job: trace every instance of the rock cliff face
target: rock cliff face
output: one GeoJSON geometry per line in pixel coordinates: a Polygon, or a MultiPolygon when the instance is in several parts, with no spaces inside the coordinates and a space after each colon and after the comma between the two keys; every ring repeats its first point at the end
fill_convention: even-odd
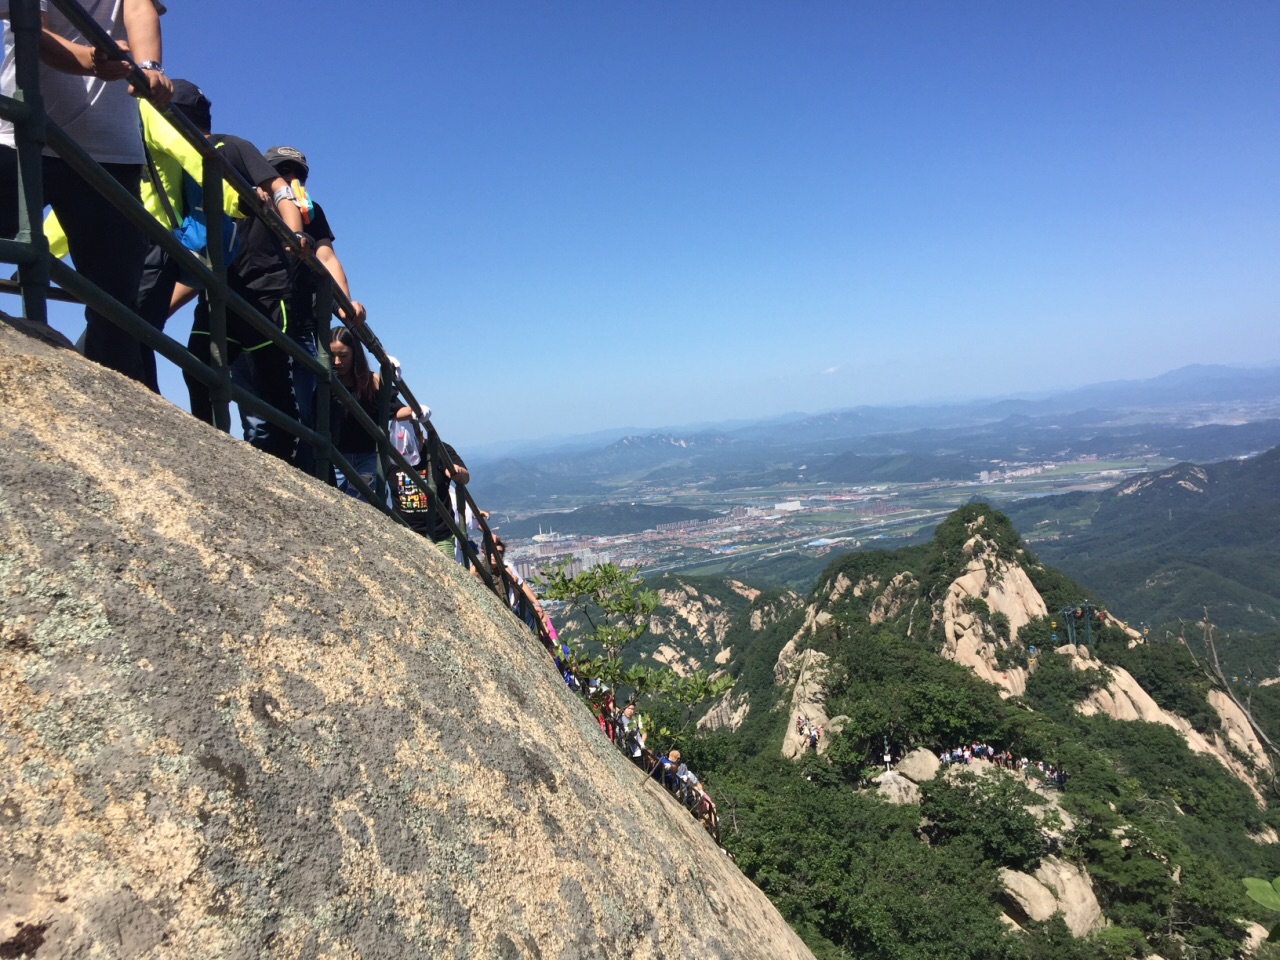
{"type": "Polygon", "coordinates": [[[671,640],[660,645],[653,655],[654,659],[670,668],[679,675],[684,676],[702,668],[725,651],[724,642],[733,618],[718,598],[700,592],[692,586],[677,581],[677,587],[658,590],[662,612],[650,618],[650,632],[671,640]]]}
{"type": "MultiPolygon", "coordinates": [[[[1112,678],[1105,687],[1094,691],[1075,708],[1084,715],[1104,714],[1118,720],[1138,720],[1163,724],[1177,730],[1184,738],[1192,751],[1213,757],[1250,788],[1261,808],[1266,806],[1254,772],[1229,748],[1234,748],[1249,759],[1257,769],[1266,771],[1271,768],[1270,758],[1240,710],[1221,690],[1210,690],[1208,699],[1221,718],[1222,730],[1206,735],[1197,730],[1183,717],[1162,709],[1127,671],[1120,667],[1105,665],[1112,678]]],[[[1070,657],[1073,669],[1085,671],[1102,665],[1090,656],[1087,648],[1068,645],[1056,649],[1056,653],[1070,657]]]]}
{"type": "Polygon", "coordinates": [[[715,703],[703,717],[699,719],[696,725],[698,729],[711,731],[718,730],[736,731],[745,722],[750,711],[750,700],[747,693],[738,694],[731,690],[715,703]]]}
{"type": "Polygon", "coordinates": [[[982,600],[991,612],[1003,614],[1009,621],[1011,639],[1016,639],[1018,631],[1030,621],[1047,614],[1045,603],[1023,569],[999,556],[993,545],[976,533],[964,546],[964,553],[971,558],[961,575],[949,586],[941,603],[941,617],[944,634],[943,656],[969,667],[978,676],[1002,688],[1004,696],[1020,696],[1026,690],[1027,671],[1021,667],[1001,668],[996,661],[996,646],[1005,642],[988,634],[980,620],[966,607],[966,600],[982,600]]]}
{"type": "Polygon", "coordinates": [[[829,657],[824,653],[810,648],[795,655],[793,648],[788,668],[779,681],[793,683],[788,716],[788,725],[784,736],[781,752],[784,758],[793,759],[801,755],[808,747],[807,741],[798,729],[799,720],[807,720],[813,724],[824,728],[824,737],[819,740],[818,752],[825,750],[825,731],[831,724],[825,710],[824,680],[829,657]]]}
{"type": "MultiPolygon", "coordinates": [[[[1030,920],[1046,921],[1056,912],[1061,912],[1068,927],[1078,938],[1102,927],[1105,921],[1087,872],[1054,856],[1044,856],[1032,875],[1001,867],[1000,876],[1004,891],[1002,899],[1006,922],[1018,928],[1030,920]]],[[[927,783],[942,772],[944,777],[954,778],[965,772],[983,776],[1007,776],[1002,770],[985,760],[975,760],[964,766],[951,766],[944,771],[939,760],[930,750],[920,748],[911,752],[901,759],[895,768],[874,778],[877,795],[887,802],[898,805],[919,804],[923,795],[919,785],[927,783]]],[[[1044,804],[1027,808],[1041,821],[1050,810],[1061,819],[1065,830],[1075,826],[1056,795],[1037,790],[1044,804]]],[[[1041,825],[1045,838],[1061,841],[1062,832],[1041,825]]]]}
{"type": "Polygon", "coordinates": [[[19,929],[42,958],[88,956],[667,957],[808,957],[808,952],[771,906],[688,817],[604,742],[584,708],[568,693],[535,641],[480,585],[424,542],[370,509],[198,423],[164,401],[65,350],[36,342],[0,322],[0,937],[19,929]]]}

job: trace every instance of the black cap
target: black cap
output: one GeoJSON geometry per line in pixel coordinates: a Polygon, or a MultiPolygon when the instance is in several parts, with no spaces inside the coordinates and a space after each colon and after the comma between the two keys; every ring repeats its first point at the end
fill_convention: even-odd
{"type": "Polygon", "coordinates": [[[265,159],[273,166],[278,167],[283,164],[290,163],[302,168],[304,180],[309,174],[309,167],[304,154],[295,148],[283,145],[270,147],[264,154],[265,159]]]}
{"type": "Polygon", "coordinates": [[[211,102],[195,84],[185,79],[174,79],[171,81],[173,92],[171,103],[176,108],[203,132],[212,130],[211,117],[211,102]]]}

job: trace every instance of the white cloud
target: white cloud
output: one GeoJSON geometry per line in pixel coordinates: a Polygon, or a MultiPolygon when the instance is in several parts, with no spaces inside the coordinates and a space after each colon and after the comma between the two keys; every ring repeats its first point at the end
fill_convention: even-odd
{"type": "Polygon", "coordinates": [[[839,364],[826,368],[823,372],[824,375],[832,375],[838,372],[840,368],[839,364]]]}

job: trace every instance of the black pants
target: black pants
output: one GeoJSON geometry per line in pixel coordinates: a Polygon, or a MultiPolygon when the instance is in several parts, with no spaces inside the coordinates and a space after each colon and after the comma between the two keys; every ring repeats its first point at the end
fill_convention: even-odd
{"type": "MultiPolygon", "coordinates": [[[[157,244],[152,243],[147,247],[138,293],[138,314],[157,330],[163,331],[168,319],[172,297],[181,269],[177,261],[157,244]]],[[[140,366],[138,378],[154,392],[159,393],[158,378],[155,351],[144,345],[140,345],[140,366]]]]}
{"type": "MultiPolygon", "coordinates": [[[[54,209],[67,237],[73,264],[79,273],[129,309],[135,309],[146,244],[144,235],[61,158],[44,156],[43,161],[43,200],[54,209]]],[[[141,344],[96,311],[86,307],[85,356],[135,379],[141,379],[141,344]]],[[[13,238],[18,231],[17,152],[11,147],[0,147],[0,237],[13,238]]],[[[139,198],[140,164],[103,164],[104,169],[134,197],[139,198]]]]}
{"type": "MultiPolygon", "coordinates": [[[[231,365],[243,352],[249,355],[254,393],[262,400],[293,419],[298,419],[298,409],[294,399],[289,355],[228,310],[227,315],[227,364],[231,365]]],[[[267,421],[260,420],[246,440],[259,449],[286,460],[291,460],[296,437],[267,421]]],[[[208,364],[212,362],[208,301],[202,294],[197,304],[188,349],[198,359],[208,364]]],[[[210,388],[184,371],[184,376],[189,392],[191,413],[206,422],[213,423],[213,408],[210,388]]],[[[258,302],[246,296],[250,303],[283,330],[286,322],[287,307],[284,301],[258,302]]]]}

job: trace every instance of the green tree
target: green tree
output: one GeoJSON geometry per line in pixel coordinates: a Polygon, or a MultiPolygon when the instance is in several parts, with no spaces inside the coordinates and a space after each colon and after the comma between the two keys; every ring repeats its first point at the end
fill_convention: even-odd
{"type": "MultiPolygon", "coordinates": [[[[1030,805],[1040,805],[1044,802],[1015,777],[994,769],[983,776],[964,770],[953,777],[938,778],[925,785],[921,814],[928,823],[924,830],[933,843],[969,842],[975,845],[984,859],[996,865],[1024,871],[1035,870],[1045,846],[1040,821],[1026,809],[1030,805]]],[[[1061,826],[1060,819],[1049,810],[1046,814],[1046,826],[1061,826]]]]}
{"type": "Polygon", "coordinates": [[[578,676],[596,678],[613,686],[630,689],[636,698],[664,696],[686,707],[722,695],[732,687],[734,681],[728,677],[711,678],[704,670],[681,676],[668,669],[638,665],[623,667],[622,652],[626,646],[643,635],[649,629],[649,619],[658,605],[657,593],[644,587],[644,579],[611,563],[595,565],[573,576],[567,575],[565,563],[559,565],[535,582],[541,598],[565,602],[570,612],[581,614],[589,628],[582,634],[564,639],[570,649],[570,665],[578,676]]]}

